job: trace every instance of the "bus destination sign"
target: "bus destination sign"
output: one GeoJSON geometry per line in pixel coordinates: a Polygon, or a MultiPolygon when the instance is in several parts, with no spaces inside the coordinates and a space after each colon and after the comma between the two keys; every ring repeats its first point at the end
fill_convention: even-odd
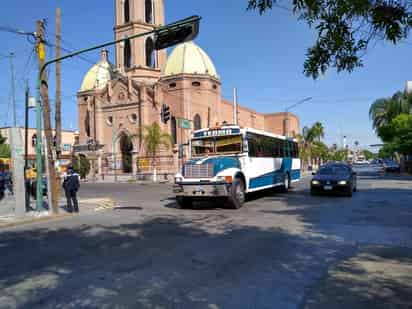
{"type": "Polygon", "coordinates": [[[240,134],[240,129],[236,128],[232,128],[234,129],[219,129],[203,131],[194,133],[194,137],[197,138],[216,137],[221,136],[236,135],[240,134]]]}

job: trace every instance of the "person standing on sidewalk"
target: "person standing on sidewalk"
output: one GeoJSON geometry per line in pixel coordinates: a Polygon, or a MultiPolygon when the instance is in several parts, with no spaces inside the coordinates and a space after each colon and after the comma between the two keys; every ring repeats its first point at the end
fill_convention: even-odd
{"type": "Polygon", "coordinates": [[[67,201],[67,207],[69,212],[71,213],[73,212],[78,213],[79,211],[77,197],[77,193],[80,187],[79,174],[75,173],[73,167],[69,166],[67,170],[67,173],[64,178],[63,185],[63,189],[64,189],[67,201]]]}

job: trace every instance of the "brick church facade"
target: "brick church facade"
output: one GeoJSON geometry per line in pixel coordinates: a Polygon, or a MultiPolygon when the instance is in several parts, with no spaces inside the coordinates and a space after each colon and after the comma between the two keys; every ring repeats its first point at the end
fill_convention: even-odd
{"type": "MultiPolygon", "coordinates": [[[[78,94],[78,113],[80,137],[80,144],[100,144],[103,148],[90,155],[93,160],[96,172],[100,174],[111,173],[115,168],[120,173],[135,173],[145,171],[150,172],[143,139],[130,137],[144,136],[144,127],[156,121],[163,131],[171,135],[175,145],[168,149],[163,149],[159,154],[159,165],[162,172],[173,173],[178,169],[177,149],[179,144],[187,143],[192,130],[219,125],[225,123],[232,124],[234,117],[234,106],[232,102],[222,98],[220,77],[210,57],[198,46],[192,42],[181,44],[168,56],[166,50],[158,51],[153,50],[153,41],[150,36],[142,39],[128,40],[116,46],[113,65],[109,60],[108,50],[101,51],[101,60],[90,69],[85,76],[78,94]],[[170,106],[171,118],[167,125],[160,122],[160,112],[162,104],[170,106]],[[192,126],[190,130],[179,127],[179,119],[190,119],[192,126]]],[[[148,31],[165,23],[164,0],[115,0],[115,19],[114,34],[117,39],[148,31]]],[[[263,114],[241,105],[238,105],[238,122],[240,126],[250,127],[283,135],[286,115],[282,113],[263,114]]],[[[288,134],[293,135],[299,133],[299,120],[295,115],[288,113],[288,134]]]]}

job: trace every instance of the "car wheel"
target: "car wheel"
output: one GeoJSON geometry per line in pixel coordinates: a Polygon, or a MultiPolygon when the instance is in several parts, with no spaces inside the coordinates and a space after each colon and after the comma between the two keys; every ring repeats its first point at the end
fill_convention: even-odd
{"type": "Polygon", "coordinates": [[[353,192],[357,192],[358,190],[357,189],[357,185],[355,185],[353,189],[353,192]]]}
{"type": "Polygon", "coordinates": [[[281,191],[284,193],[288,192],[290,187],[290,183],[291,183],[289,174],[287,173],[286,175],[285,173],[283,185],[281,187],[281,191]]]}
{"type": "Polygon", "coordinates": [[[353,190],[351,186],[350,188],[348,188],[346,196],[351,197],[352,197],[353,193],[353,190]]]}
{"type": "Polygon", "coordinates": [[[175,198],[177,199],[176,200],[178,208],[183,209],[188,209],[192,207],[193,206],[193,202],[191,198],[179,196],[175,198]]]}
{"type": "Polygon", "coordinates": [[[317,192],[311,189],[310,192],[310,193],[312,196],[316,196],[317,194],[317,192]]]}
{"type": "Polygon", "coordinates": [[[242,207],[245,201],[245,185],[242,179],[238,178],[235,178],[235,179],[231,186],[228,199],[228,203],[231,209],[238,209],[242,207]]]}

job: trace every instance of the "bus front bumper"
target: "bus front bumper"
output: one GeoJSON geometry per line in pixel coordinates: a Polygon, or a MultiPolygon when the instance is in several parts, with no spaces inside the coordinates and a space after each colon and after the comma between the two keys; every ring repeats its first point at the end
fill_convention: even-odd
{"type": "Polygon", "coordinates": [[[174,192],[176,196],[197,197],[226,197],[229,195],[230,189],[231,184],[227,183],[207,183],[203,184],[195,183],[197,184],[189,183],[178,183],[180,184],[175,184],[174,188],[174,192]]]}

